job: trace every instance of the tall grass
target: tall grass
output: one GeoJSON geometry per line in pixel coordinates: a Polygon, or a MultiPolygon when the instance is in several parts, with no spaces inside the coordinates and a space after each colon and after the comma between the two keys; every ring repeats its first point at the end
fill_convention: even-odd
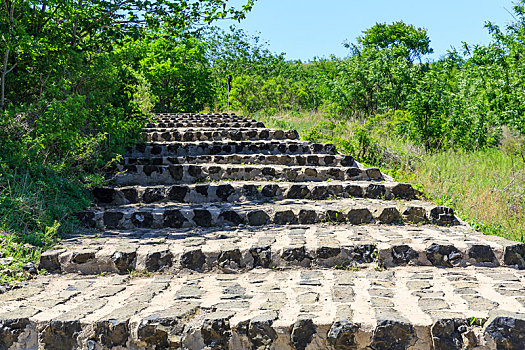
{"type": "Polygon", "coordinates": [[[429,198],[454,208],[458,214],[468,221],[476,228],[487,234],[495,234],[513,240],[524,241],[525,223],[525,164],[520,158],[509,155],[497,149],[490,149],[470,153],[447,151],[425,156],[419,164],[413,174],[408,174],[407,178],[420,184],[429,198]]]}

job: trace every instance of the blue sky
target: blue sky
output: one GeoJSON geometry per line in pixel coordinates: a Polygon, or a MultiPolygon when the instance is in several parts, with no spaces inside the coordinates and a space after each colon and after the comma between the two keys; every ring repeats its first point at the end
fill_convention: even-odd
{"type": "MultiPolygon", "coordinates": [[[[503,26],[513,19],[508,11],[512,12],[513,0],[323,0],[258,0],[254,8],[244,21],[237,25],[252,34],[258,34],[263,39],[269,42],[271,51],[278,53],[285,52],[287,59],[299,59],[307,61],[315,57],[328,57],[333,54],[342,58],[348,54],[342,43],[347,40],[353,42],[363,31],[378,22],[391,22],[402,20],[406,23],[428,29],[431,45],[435,52],[430,58],[436,59],[443,55],[452,46],[459,47],[463,41],[474,44],[486,44],[491,39],[483,25],[487,20],[503,26]]],[[[226,29],[232,22],[224,21],[218,25],[226,29]]],[[[232,4],[242,3],[242,0],[232,0],[232,4]]]]}

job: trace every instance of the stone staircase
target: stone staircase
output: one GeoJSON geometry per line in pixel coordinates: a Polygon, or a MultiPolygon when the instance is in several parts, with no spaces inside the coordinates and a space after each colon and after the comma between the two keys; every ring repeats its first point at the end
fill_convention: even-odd
{"type": "Polygon", "coordinates": [[[87,230],[41,255],[40,268],[48,271],[25,286],[0,295],[0,349],[334,349],[525,349],[525,245],[498,237],[481,235],[455,217],[451,209],[419,200],[419,193],[408,184],[395,182],[375,168],[365,169],[351,157],[337,154],[334,146],[299,141],[297,132],[265,129],[263,123],[231,114],[162,114],[144,128],[144,143],[131,148],[116,171],[111,186],[93,189],[96,206],[77,215],[87,230]]]}

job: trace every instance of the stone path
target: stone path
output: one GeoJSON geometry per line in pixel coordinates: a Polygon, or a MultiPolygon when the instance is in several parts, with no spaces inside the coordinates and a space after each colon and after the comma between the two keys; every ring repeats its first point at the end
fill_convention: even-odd
{"type": "Polygon", "coordinates": [[[376,169],[364,169],[350,157],[336,154],[334,145],[319,145],[298,141],[296,131],[265,130],[263,123],[229,114],[162,114],[144,129],[146,143],[131,148],[116,171],[112,186],[92,190],[97,205],[77,215],[86,227],[83,233],[67,239],[41,257],[40,268],[50,272],[19,288],[0,295],[0,349],[336,349],[525,349],[525,245],[477,233],[454,216],[453,210],[419,200],[419,193],[408,184],[395,182],[376,169]]]}

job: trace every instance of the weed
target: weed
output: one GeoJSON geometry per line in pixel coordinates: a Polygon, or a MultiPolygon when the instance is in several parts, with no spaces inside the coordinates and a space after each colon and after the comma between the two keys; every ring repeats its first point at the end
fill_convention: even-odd
{"type": "Polygon", "coordinates": [[[144,278],[153,276],[153,273],[150,272],[145,270],[138,271],[136,270],[130,270],[128,272],[131,277],[138,278],[144,278]]]}

